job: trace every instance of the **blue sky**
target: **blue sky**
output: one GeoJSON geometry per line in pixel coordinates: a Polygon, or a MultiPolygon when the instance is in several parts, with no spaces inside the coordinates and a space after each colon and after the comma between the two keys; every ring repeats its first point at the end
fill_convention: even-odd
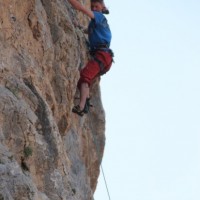
{"type": "MultiPolygon", "coordinates": [[[[112,200],[196,200],[200,199],[200,74],[200,0],[164,0],[116,1],[106,0],[111,13],[108,18],[113,33],[112,48],[115,53],[115,63],[109,73],[102,77],[101,81],[102,99],[106,115],[106,144],[103,161],[103,166],[112,200]]],[[[95,200],[107,200],[108,198],[103,180],[101,175],[95,196],[95,200]]]]}

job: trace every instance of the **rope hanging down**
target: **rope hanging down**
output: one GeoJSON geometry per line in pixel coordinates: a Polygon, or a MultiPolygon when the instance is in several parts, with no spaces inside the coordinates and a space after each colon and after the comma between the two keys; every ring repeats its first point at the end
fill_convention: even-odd
{"type": "MultiPolygon", "coordinates": [[[[97,141],[96,136],[93,132],[93,131],[92,132],[92,136],[94,144],[94,145],[96,149],[98,160],[100,167],[103,177],[103,178],[105,185],[108,197],[109,200],[111,200],[111,198],[107,182],[105,174],[103,168],[102,163],[101,165],[100,151],[98,147],[98,145],[97,141]]],[[[90,118],[90,113],[88,113],[90,124],[92,128],[92,130],[94,130],[95,130],[93,124],[92,124],[90,119],[91,117],[90,118]]],[[[94,198],[93,196],[93,200],[95,200],[94,198]]]]}

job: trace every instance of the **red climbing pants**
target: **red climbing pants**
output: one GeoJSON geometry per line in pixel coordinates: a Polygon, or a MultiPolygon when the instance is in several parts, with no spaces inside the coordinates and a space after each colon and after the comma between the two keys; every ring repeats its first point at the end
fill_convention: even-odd
{"type": "Polygon", "coordinates": [[[106,73],[111,68],[112,62],[112,57],[110,53],[108,52],[97,50],[92,57],[92,59],[88,61],[88,62],[84,68],[80,71],[80,78],[78,82],[78,87],[80,90],[81,83],[88,83],[89,87],[90,86],[92,82],[96,77],[101,75],[103,73],[101,72],[106,73]],[[101,62],[101,66],[100,67],[99,61],[101,62]]]}

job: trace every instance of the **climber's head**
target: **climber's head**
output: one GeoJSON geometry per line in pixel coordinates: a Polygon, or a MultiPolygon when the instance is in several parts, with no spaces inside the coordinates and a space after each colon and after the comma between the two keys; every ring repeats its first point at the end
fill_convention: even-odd
{"type": "Polygon", "coordinates": [[[105,14],[109,14],[109,10],[107,9],[103,0],[91,0],[91,10],[94,11],[101,12],[105,14]]]}

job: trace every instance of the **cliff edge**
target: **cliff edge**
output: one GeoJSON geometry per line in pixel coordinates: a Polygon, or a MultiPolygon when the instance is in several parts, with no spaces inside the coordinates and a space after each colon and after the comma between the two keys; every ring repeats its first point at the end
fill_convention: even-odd
{"type": "MultiPolygon", "coordinates": [[[[99,164],[103,154],[105,139],[105,115],[101,102],[99,80],[94,83],[91,89],[92,102],[93,106],[90,113],[81,118],[70,111],[78,97],[76,86],[79,76],[79,70],[87,61],[88,57],[86,41],[86,36],[73,24],[77,21],[85,25],[88,19],[81,14],[74,11],[66,0],[0,0],[0,200],[91,200],[96,187],[99,170],[99,164]]],[[[90,3],[85,1],[81,3],[90,3]]]]}

